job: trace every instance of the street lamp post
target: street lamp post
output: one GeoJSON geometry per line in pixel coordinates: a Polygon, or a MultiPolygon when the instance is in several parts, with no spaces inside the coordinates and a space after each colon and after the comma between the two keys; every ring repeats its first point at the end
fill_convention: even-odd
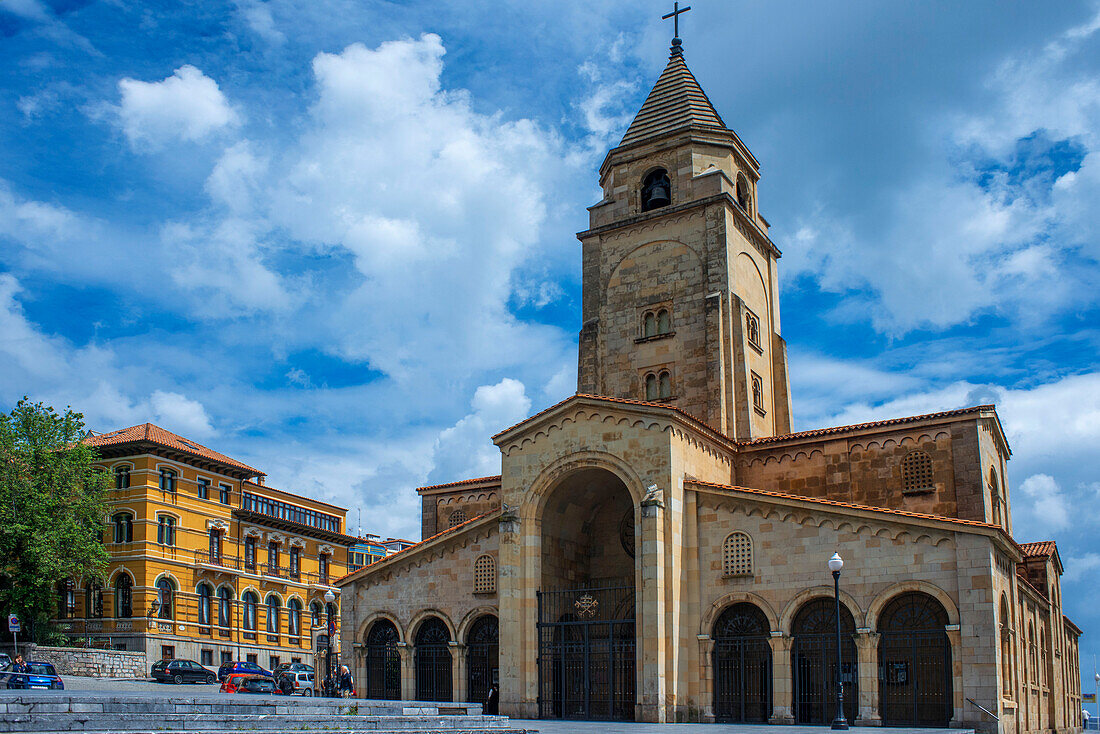
{"type": "Polygon", "coordinates": [[[1097,704],[1098,713],[1097,718],[1100,723],[1100,672],[1094,673],[1095,691],[1095,700],[1097,704]]]}
{"type": "Polygon", "coordinates": [[[837,666],[836,677],[837,709],[836,716],[832,723],[832,730],[848,730],[848,725],[844,714],[843,703],[842,657],[842,640],[839,593],[839,581],[841,570],[843,566],[843,560],[837,552],[828,560],[828,567],[832,573],[834,580],[834,589],[836,616],[837,648],[837,666]]]}
{"type": "MultiPolygon", "coordinates": [[[[326,605],[326,675],[325,681],[333,684],[332,659],[332,639],[334,635],[332,615],[332,606],[335,596],[331,589],[325,591],[324,598],[326,605]]],[[[331,684],[327,695],[333,695],[331,684]]]]}

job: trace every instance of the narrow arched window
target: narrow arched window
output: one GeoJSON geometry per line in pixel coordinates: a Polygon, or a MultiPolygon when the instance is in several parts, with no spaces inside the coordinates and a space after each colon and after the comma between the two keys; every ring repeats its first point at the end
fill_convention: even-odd
{"type": "Polygon", "coordinates": [[[301,613],[302,609],[300,600],[292,599],[288,603],[288,634],[292,636],[297,636],[301,634],[301,613]]]}
{"type": "Polygon", "coordinates": [[[643,318],[643,337],[651,337],[657,335],[657,320],[655,314],[652,312],[646,312],[643,318]]]}
{"type": "Polygon", "coordinates": [[[278,636],[281,628],[280,614],[281,608],[281,603],[278,597],[271,593],[266,600],[266,629],[269,640],[278,636]]]}
{"type": "Polygon", "coordinates": [[[115,543],[123,543],[132,542],[133,536],[133,515],[130,513],[116,513],[113,517],[113,539],[115,543]]]}
{"type": "Polygon", "coordinates": [[[666,309],[661,309],[657,314],[656,318],[657,322],[656,329],[658,334],[666,334],[670,333],[671,329],[670,312],[666,309]]]}
{"type": "Polygon", "coordinates": [[[460,508],[452,512],[449,517],[449,527],[452,528],[467,521],[467,516],[465,511],[460,508]]]}
{"type": "Polygon", "coordinates": [[[1002,691],[1005,696],[1009,696],[1012,691],[1012,670],[1013,660],[1011,644],[1011,630],[1009,608],[1006,597],[1002,594],[1000,605],[1000,631],[1001,665],[1002,691]]]}
{"type": "Polygon", "coordinates": [[[668,399],[672,397],[671,378],[669,371],[662,371],[659,376],[659,395],[661,399],[668,399]]]}
{"type": "Polygon", "coordinates": [[[1000,489],[1000,484],[996,470],[991,468],[989,479],[989,490],[993,523],[997,525],[1002,525],[1002,499],[1000,489]]]}
{"type": "Polygon", "coordinates": [[[491,593],[496,591],[496,576],[495,559],[491,556],[486,554],[478,557],[475,561],[474,568],[474,593],[491,593]]]}
{"type": "Polygon", "coordinates": [[[129,618],[133,616],[132,605],[132,594],[133,582],[129,574],[121,573],[115,584],[115,614],[116,618],[129,618]]]}
{"type": "Polygon", "coordinates": [[[916,450],[911,452],[904,457],[901,468],[902,472],[903,492],[908,493],[918,493],[931,492],[935,490],[933,478],[933,464],[931,456],[923,451],[916,450]]]}
{"type": "Polygon", "coordinates": [[[103,617],[103,594],[102,587],[99,583],[93,582],[86,582],[85,587],[85,617],[97,619],[103,617]]]}
{"type": "Polygon", "coordinates": [[[256,629],[256,621],[258,598],[255,593],[251,591],[246,591],[242,597],[243,607],[243,627],[249,633],[254,633],[256,629]]]}
{"type": "Polygon", "coordinates": [[[198,618],[199,624],[205,633],[209,634],[212,621],[212,603],[213,592],[210,586],[206,584],[200,584],[198,591],[198,618]]]}
{"type": "Polygon", "coordinates": [[[173,619],[173,607],[175,587],[171,580],[167,578],[161,578],[156,585],[158,592],[157,600],[159,605],[158,617],[162,619],[173,619]]]}
{"type": "Polygon", "coordinates": [[[746,309],[746,334],[748,342],[757,349],[761,349],[760,338],[760,324],[758,316],[750,310],[746,309]]]}
{"type": "Polygon", "coordinates": [[[75,584],[72,580],[63,580],[57,584],[58,596],[58,616],[62,619],[68,619],[74,617],[76,613],[76,607],[75,584]]]}
{"type": "Polygon", "coordinates": [[[126,465],[120,465],[115,467],[114,472],[116,489],[124,489],[130,487],[130,467],[126,465]]]}
{"type": "Polygon", "coordinates": [[[643,212],[669,205],[671,201],[671,186],[669,177],[664,169],[657,169],[646,176],[643,182],[641,194],[641,208],[643,212]]]}
{"type": "Polygon", "coordinates": [[[753,571],[753,552],[751,538],[745,533],[739,531],[729,534],[723,544],[723,571],[725,576],[732,576],[751,575],[753,571]]]}
{"type": "Polygon", "coordinates": [[[762,378],[755,373],[751,373],[751,384],[753,407],[757,412],[762,414],[765,412],[763,392],[762,382],[762,378]]]}
{"type": "Polygon", "coordinates": [[[659,395],[658,377],[654,374],[651,373],[645,376],[645,399],[648,401],[653,401],[658,399],[659,395]]]}
{"type": "Polygon", "coordinates": [[[227,636],[232,623],[232,592],[226,587],[220,587],[217,592],[218,604],[218,626],[222,628],[220,632],[227,636]]]}
{"type": "Polygon", "coordinates": [[[318,627],[322,625],[323,607],[319,601],[315,601],[310,604],[311,620],[312,627],[318,627]]]}
{"type": "Polygon", "coordinates": [[[176,518],[166,515],[160,515],[158,518],[158,543],[167,546],[175,546],[175,540],[176,518]]]}

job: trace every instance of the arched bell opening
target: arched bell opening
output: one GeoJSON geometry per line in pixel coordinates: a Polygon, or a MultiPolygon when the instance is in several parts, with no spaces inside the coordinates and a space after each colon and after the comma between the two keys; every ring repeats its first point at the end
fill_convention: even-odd
{"type": "Polygon", "coordinates": [[[641,207],[643,212],[669,205],[671,201],[671,183],[666,171],[662,169],[656,169],[647,175],[643,181],[641,192],[641,207]]]}

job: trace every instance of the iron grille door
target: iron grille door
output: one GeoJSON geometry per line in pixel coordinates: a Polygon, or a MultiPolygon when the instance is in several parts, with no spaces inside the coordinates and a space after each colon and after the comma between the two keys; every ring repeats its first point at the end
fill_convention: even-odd
{"type": "Polygon", "coordinates": [[[880,640],[880,666],[879,670],[883,723],[891,725],[905,725],[945,727],[949,725],[952,707],[950,664],[950,645],[944,631],[899,631],[882,633],[880,640]]]}
{"type": "Polygon", "coordinates": [[[475,622],[468,637],[467,647],[468,675],[468,701],[486,703],[491,685],[498,684],[498,642],[499,634],[497,617],[487,616],[475,622]]]}
{"type": "MultiPolygon", "coordinates": [[[[835,634],[807,634],[795,636],[792,654],[796,719],[799,723],[829,723],[835,717],[837,676],[836,661],[836,639],[835,634]]],[[[855,644],[849,635],[843,641],[843,657],[841,679],[844,685],[844,716],[850,723],[855,720],[858,708],[858,680],[855,674],[857,660],[855,644]]]]}
{"type": "Polygon", "coordinates": [[[715,715],[718,720],[734,722],[767,722],[771,712],[771,684],[772,672],[771,649],[767,638],[743,637],[716,641],[713,655],[715,690],[715,715]]]}
{"type": "Polygon", "coordinates": [[[415,658],[416,676],[416,699],[426,701],[452,701],[452,660],[449,648],[449,633],[445,625],[437,618],[430,618],[422,624],[416,636],[415,658]]]}
{"type": "Polygon", "coordinates": [[[636,649],[633,588],[628,587],[597,589],[576,589],[538,593],[539,619],[539,713],[544,718],[634,721],[636,649]]]}

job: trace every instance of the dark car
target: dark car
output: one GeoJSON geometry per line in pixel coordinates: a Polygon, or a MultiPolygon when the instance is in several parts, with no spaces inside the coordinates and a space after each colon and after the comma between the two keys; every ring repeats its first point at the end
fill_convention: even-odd
{"type": "Polygon", "coordinates": [[[162,660],[154,664],[151,668],[151,675],[155,680],[165,682],[169,681],[178,684],[186,682],[213,683],[217,677],[213,671],[204,667],[197,662],[189,660],[175,659],[171,660],[162,660]]]}
{"type": "Polygon", "coordinates": [[[44,662],[30,661],[26,663],[27,673],[18,673],[13,671],[14,664],[6,665],[0,673],[0,688],[15,689],[43,689],[64,690],[63,682],[56,672],[52,664],[44,662]]]}
{"type": "Polygon", "coordinates": [[[273,695],[277,692],[274,680],[269,676],[256,674],[230,674],[221,686],[221,692],[230,693],[273,695]]]}
{"type": "Polygon", "coordinates": [[[224,681],[228,675],[237,674],[251,674],[271,677],[271,673],[255,663],[246,661],[233,661],[222,663],[218,670],[217,677],[218,681],[224,681]]]}
{"type": "Polygon", "coordinates": [[[272,677],[276,679],[284,672],[296,673],[300,672],[309,673],[315,672],[313,666],[299,662],[292,662],[290,663],[282,663],[275,667],[271,672],[272,677]]]}

